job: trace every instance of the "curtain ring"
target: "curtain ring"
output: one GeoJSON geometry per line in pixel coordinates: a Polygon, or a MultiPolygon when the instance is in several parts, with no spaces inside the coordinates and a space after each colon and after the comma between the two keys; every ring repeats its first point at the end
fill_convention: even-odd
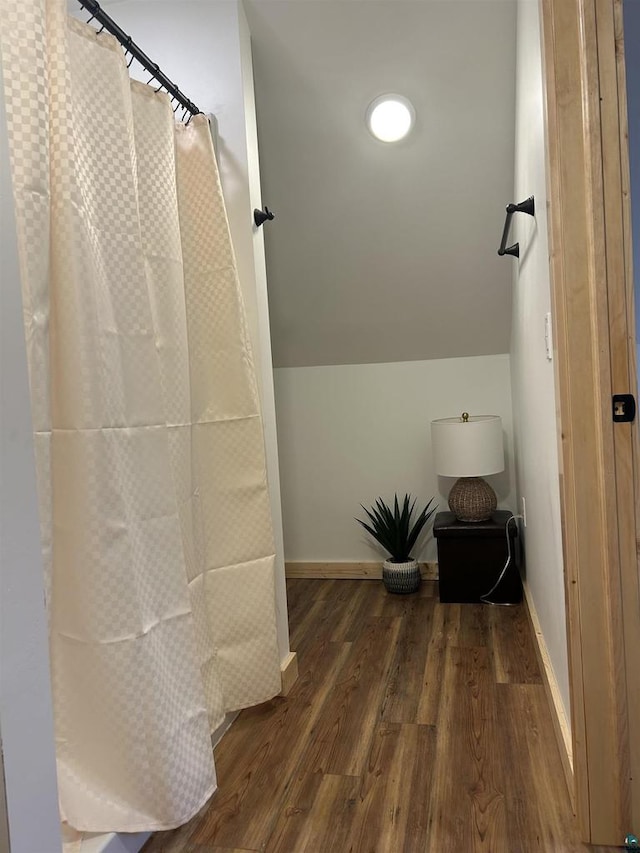
{"type": "MultiPolygon", "coordinates": [[[[131,56],[128,62],[127,63],[127,68],[130,68],[135,58],[132,53],[131,56]]],[[[126,54],[125,55],[126,57],[126,54]]]]}
{"type": "Polygon", "coordinates": [[[102,33],[104,31],[105,27],[104,23],[99,30],[97,32],[98,35],[102,33]]]}

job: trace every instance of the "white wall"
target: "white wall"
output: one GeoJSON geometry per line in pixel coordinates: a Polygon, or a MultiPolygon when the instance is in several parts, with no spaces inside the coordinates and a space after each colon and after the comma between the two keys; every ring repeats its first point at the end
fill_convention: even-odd
{"type": "MultiPolygon", "coordinates": [[[[280,368],[275,371],[286,559],[293,561],[375,561],[381,557],[353,519],[361,512],[360,503],[367,505],[380,496],[393,499],[393,494],[410,492],[424,502],[433,495],[441,510],[447,510],[446,496],[453,480],[434,475],[430,447],[430,420],[461,414],[464,410],[477,414],[498,414],[503,417],[507,471],[489,479],[498,494],[499,506],[515,510],[509,355],[491,356],[381,364],[291,368],[280,368]]],[[[417,559],[436,560],[435,543],[430,535],[417,559]]]]}
{"type": "MultiPolygon", "coordinates": [[[[264,419],[267,472],[269,482],[276,552],[276,602],[278,622],[278,643],[282,662],[289,652],[288,620],[284,566],[284,552],[277,430],[276,426],[274,381],[271,354],[271,337],[265,254],[264,231],[253,224],[252,245],[254,256],[254,290],[257,344],[260,350],[260,357],[257,363],[264,419]]],[[[252,57],[250,33],[243,6],[238,4],[238,14],[247,152],[247,164],[249,195],[249,210],[262,209],[261,188],[252,57]]],[[[246,215],[246,205],[242,205],[242,213],[246,215]]]]}
{"type": "MultiPolygon", "coordinates": [[[[44,601],[43,574],[33,452],[33,440],[23,323],[21,290],[18,266],[2,80],[2,70],[0,66],[0,487],[0,732],[4,762],[8,826],[12,853],[54,853],[61,849],[49,669],[47,628],[44,601]]],[[[0,810],[6,806],[2,798],[0,810]]]]}
{"type": "MultiPolygon", "coordinates": [[[[250,40],[243,8],[238,0],[125,0],[106,7],[117,22],[201,110],[215,115],[218,123],[218,162],[253,348],[263,409],[268,477],[277,553],[276,566],[276,602],[278,614],[278,644],[282,661],[289,652],[277,446],[263,234],[253,226],[253,208],[261,206],[250,40]]],[[[148,78],[134,62],[131,73],[146,82],[148,78]]]]}
{"type": "Polygon", "coordinates": [[[565,707],[569,712],[569,687],[559,488],[558,444],[553,362],[547,359],[544,332],[544,315],[551,310],[546,203],[544,107],[538,3],[533,0],[519,0],[517,29],[516,136],[515,202],[534,194],[536,211],[535,220],[522,214],[514,216],[513,236],[520,241],[520,261],[503,260],[514,265],[513,313],[511,358],[517,486],[519,496],[526,499],[527,526],[525,531],[526,577],[565,707]]]}
{"type": "Polygon", "coordinates": [[[278,217],[267,229],[267,255],[276,366],[289,367],[406,361],[505,353],[510,346],[510,271],[496,255],[505,201],[513,189],[515,57],[515,0],[419,0],[378,0],[369,3],[350,0],[246,0],[253,37],[264,196],[278,217]],[[364,123],[367,106],[376,96],[389,91],[403,93],[415,105],[416,123],[408,137],[393,146],[374,139],[364,123]]]}

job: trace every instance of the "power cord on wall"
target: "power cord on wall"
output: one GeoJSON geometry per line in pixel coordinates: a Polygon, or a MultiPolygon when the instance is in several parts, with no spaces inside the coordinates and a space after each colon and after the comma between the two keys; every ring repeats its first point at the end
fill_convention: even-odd
{"type": "Polygon", "coordinates": [[[515,606],[516,602],[497,602],[489,600],[491,595],[493,594],[503,579],[513,559],[513,555],[511,545],[511,538],[509,534],[509,524],[518,519],[525,519],[522,515],[512,515],[507,520],[505,526],[505,532],[507,544],[508,555],[505,564],[492,588],[486,593],[479,597],[481,602],[494,606],[515,606]]]}

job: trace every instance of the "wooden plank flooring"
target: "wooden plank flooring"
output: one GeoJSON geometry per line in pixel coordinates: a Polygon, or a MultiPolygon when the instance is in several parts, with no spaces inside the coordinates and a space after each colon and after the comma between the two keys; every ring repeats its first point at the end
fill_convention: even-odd
{"type": "Polygon", "coordinates": [[[378,580],[289,579],[288,588],[292,648],[298,652],[300,678],[288,696],[242,712],[215,752],[219,789],[210,802],[190,823],[173,832],[157,833],[144,848],[144,853],[395,853],[603,853],[617,849],[582,845],[577,835],[526,614],[523,609],[439,603],[436,583],[424,581],[419,593],[409,596],[389,596],[378,580]]]}

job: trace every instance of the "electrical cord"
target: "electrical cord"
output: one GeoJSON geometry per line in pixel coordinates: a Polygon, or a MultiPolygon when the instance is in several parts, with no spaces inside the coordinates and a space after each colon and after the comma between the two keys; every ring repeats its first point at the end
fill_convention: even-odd
{"type": "Polygon", "coordinates": [[[511,543],[511,538],[509,534],[509,523],[519,518],[522,519],[524,516],[512,514],[507,520],[505,526],[505,532],[507,543],[508,556],[504,566],[501,571],[496,582],[488,592],[480,596],[479,600],[484,603],[494,606],[515,606],[515,602],[497,602],[489,600],[490,597],[495,591],[503,579],[510,565],[513,558],[511,543]]]}

